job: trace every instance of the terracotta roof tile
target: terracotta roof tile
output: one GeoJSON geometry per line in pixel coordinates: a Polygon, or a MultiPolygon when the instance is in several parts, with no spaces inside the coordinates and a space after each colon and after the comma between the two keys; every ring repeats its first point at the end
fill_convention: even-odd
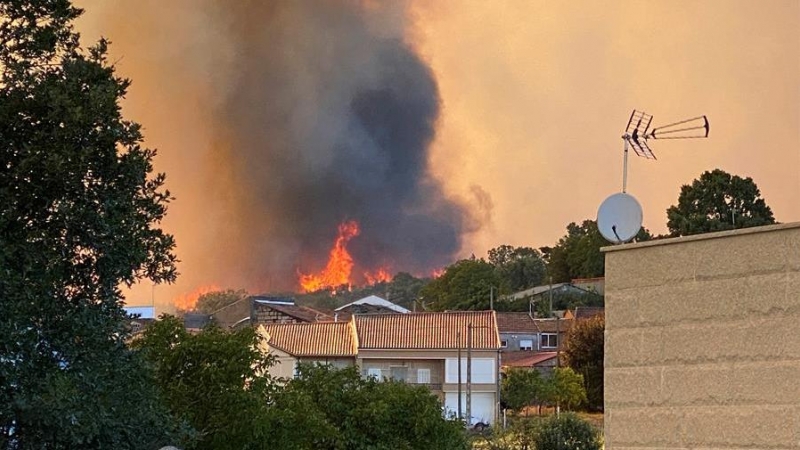
{"type": "Polygon", "coordinates": [[[503,354],[502,360],[501,362],[503,367],[532,367],[557,357],[557,352],[540,352],[534,353],[527,351],[523,351],[519,352],[512,352],[503,354]]]}
{"type": "Polygon", "coordinates": [[[322,312],[307,306],[290,305],[268,304],[264,305],[274,310],[303,321],[308,322],[328,321],[333,319],[331,316],[322,312]]]}
{"type": "Polygon", "coordinates": [[[501,333],[527,333],[534,334],[538,332],[538,329],[529,314],[525,312],[496,312],[498,331],[501,333]]]}
{"type": "Polygon", "coordinates": [[[352,322],[318,322],[316,323],[301,323],[267,324],[261,325],[269,337],[269,344],[294,356],[339,356],[344,357],[357,355],[357,339],[352,322]]]}
{"type": "Polygon", "coordinates": [[[500,345],[495,311],[454,311],[446,312],[396,314],[385,314],[353,316],[358,336],[359,347],[366,349],[450,349],[465,348],[467,344],[467,329],[469,324],[473,324],[472,339],[472,349],[499,349],[500,345]]]}
{"type": "Polygon", "coordinates": [[[549,318],[547,319],[535,319],[534,322],[538,328],[539,332],[548,333],[555,333],[557,330],[561,333],[567,332],[571,327],[574,319],[560,319],[558,320],[549,318]]]}

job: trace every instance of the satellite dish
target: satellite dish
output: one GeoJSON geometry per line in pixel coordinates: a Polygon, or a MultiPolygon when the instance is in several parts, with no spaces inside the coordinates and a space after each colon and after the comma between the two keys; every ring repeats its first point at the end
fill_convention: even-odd
{"type": "Polygon", "coordinates": [[[619,244],[627,242],[634,238],[641,231],[643,213],[640,205],[634,197],[626,193],[617,193],[608,197],[600,206],[598,210],[597,221],[598,228],[603,237],[610,242],[615,244],[619,244]]]}

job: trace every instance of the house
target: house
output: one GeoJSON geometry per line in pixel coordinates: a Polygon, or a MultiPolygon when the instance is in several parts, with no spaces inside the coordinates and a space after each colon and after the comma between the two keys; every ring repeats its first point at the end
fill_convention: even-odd
{"type": "Polygon", "coordinates": [[[261,324],[286,323],[305,323],[325,321],[333,321],[334,318],[329,314],[323,312],[309,307],[296,305],[293,298],[258,296],[252,296],[251,301],[250,324],[254,326],[261,324]]]}
{"type": "Polygon", "coordinates": [[[517,368],[536,369],[543,373],[549,372],[554,368],[559,366],[559,352],[548,351],[546,352],[522,352],[504,353],[501,360],[503,369],[512,368],[517,368]]]}
{"type": "Polygon", "coordinates": [[[155,306],[124,306],[123,309],[128,317],[127,318],[127,326],[132,336],[138,335],[141,332],[156,320],[155,306]]]}
{"type": "Polygon", "coordinates": [[[496,312],[498,331],[500,339],[500,346],[503,352],[527,351],[538,350],[539,330],[536,326],[533,318],[530,313],[524,312],[496,312]]]}
{"type": "Polygon", "coordinates": [[[301,362],[329,364],[338,368],[342,368],[354,365],[357,352],[357,341],[353,321],[343,322],[297,323],[266,323],[258,327],[259,332],[265,336],[269,351],[276,359],[276,363],[268,370],[271,376],[283,378],[290,378],[294,376],[297,364],[301,362]]]}
{"type": "Polygon", "coordinates": [[[211,315],[216,323],[222,327],[235,329],[248,326],[271,323],[304,323],[322,321],[330,321],[334,319],[329,313],[323,312],[310,307],[296,305],[294,299],[290,297],[260,296],[250,296],[214,311],[211,315]]]}
{"type": "Polygon", "coordinates": [[[353,316],[358,342],[357,362],[364,376],[371,376],[379,379],[392,378],[410,383],[426,385],[442,401],[446,411],[455,414],[461,412],[463,417],[471,417],[470,423],[494,423],[497,412],[498,394],[499,340],[495,311],[454,311],[451,312],[360,315],[353,316]]]}
{"type": "Polygon", "coordinates": [[[562,319],[557,317],[555,318],[538,318],[533,320],[538,330],[538,336],[539,338],[537,351],[554,351],[563,350],[563,345],[565,341],[566,335],[572,326],[574,319],[562,319]]]}
{"type": "Polygon", "coordinates": [[[382,298],[374,295],[372,295],[347,304],[335,309],[334,313],[345,313],[350,315],[355,314],[368,314],[391,313],[398,313],[405,314],[410,312],[409,310],[382,298]]]}

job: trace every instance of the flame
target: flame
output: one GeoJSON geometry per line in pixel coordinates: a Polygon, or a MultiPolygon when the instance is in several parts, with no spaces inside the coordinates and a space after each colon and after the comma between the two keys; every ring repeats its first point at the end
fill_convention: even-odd
{"type": "Polygon", "coordinates": [[[219,287],[215,285],[209,285],[205,286],[202,286],[191,292],[177,296],[173,299],[173,303],[178,310],[189,311],[193,310],[200,296],[210,292],[219,291],[219,287]]]}
{"type": "Polygon", "coordinates": [[[338,234],[333,247],[330,252],[328,262],[325,268],[318,274],[299,274],[299,282],[301,287],[304,292],[313,292],[328,287],[334,287],[346,284],[350,284],[350,277],[354,264],[353,259],[346,247],[347,242],[360,233],[359,227],[357,222],[352,220],[340,224],[338,228],[338,234]]]}
{"type": "Polygon", "coordinates": [[[387,268],[382,267],[373,272],[365,272],[364,277],[368,284],[372,285],[377,284],[381,282],[388,282],[392,280],[392,277],[389,272],[387,268]]]}
{"type": "Polygon", "coordinates": [[[446,271],[446,268],[440,268],[442,269],[433,270],[431,274],[431,277],[434,279],[441,277],[446,271]]]}

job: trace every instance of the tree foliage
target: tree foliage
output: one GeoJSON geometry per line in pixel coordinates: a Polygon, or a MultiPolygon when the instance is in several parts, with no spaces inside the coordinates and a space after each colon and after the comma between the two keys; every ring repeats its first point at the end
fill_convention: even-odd
{"type": "Polygon", "coordinates": [[[236,290],[230,289],[219,291],[213,291],[200,295],[194,308],[198,312],[207,314],[211,314],[226,306],[233,304],[248,297],[249,294],[243,289],[236,290]]]}
{"type": "Polygon", "coordinates": [[[499,293],[511,293],[530,288],[542,284],[546,270],[544,261],[539,251],[529,247],[515,247],[508,245],[501,245],[488,251],[488,260],[496,269],[500,280],[499,293]]]}
{"type": "Polygon", "coordinates": [[[501,383],[501,397],[505,407],[517,412],[523,411],[526,407],[536,404],[540,404],[544,401],[545,395],[545,381],[539,371],[526,368],[517,367],[508,369],[501,383]]]}
{"type": "Polygon", "coordinates": [[[602,447],[599,431],[589,423],[581,419],[577,415],[570,413],[566,413],[558,416],[554,415],[545,420],[537,431],[533,440],[535,449],[581,450],[600,450],[602,447]]]}
{"type": "Polygon", "coordinates": [[[420,295],[426,304],[430,303],[435,310],[488,310],[490,305],[490,289],[499,285],[500,280],[494,266],[482,259],[463,259],[446,268],[444,273],[421,289],[420,295]]]}
{"type": "Polygon", "coordinates": [[[188,448],[199,449],[262,449],[264,440],[269,439],[268,430],[264,425],[268,412],[267,405],[275,385],[266,371],[273,361],[266,354],[262,337],[252,327],[229,332],[212,324],[196,334],[186,332],[180,319],[165,314],[158,321],[147,328],[135,345],[154,368],[157,383],[170,410],[174,415],[185,421],[195,430],[197,439],[188,448]]]}
{"type": "MultiPolygon", "coordinates": [[[[554,283],[567,282],[577,278],[591,278],[604,276],[604,255],[600,252],[600,248],[611,244],[602,237],[598,229],[596,221],[590,220],[585,220],[579,225],[573,222],[567,226],[567,234],[561,238],[554,247],[542,247],[541,250],[547,262],[547,273],[554,283]]],[[[637,242],[652,239],[648,229],[643,228],[633,240],[637,242]]]]}
{"type": "Polygon", "coordinates": [[[603,410],[604,354],[604,331],[605,325],[604,316],[601,314],[588,319],[577,320],[568,332],[563,353],[565,363],[575,371],[583,376],[587,397],[587,405],[592,409],[603,410]]]}
{"type": "Polygon", "coordinates": [[[388,296],[387,300],[404,307],[408,309],[414,309],[414,304],[419,297],[421,289],[431,280],[423,278],[417,278],[406,272],[399,272],[393,277],[392,282],[388,284],[387,291],[388,296]]]}
{"type": "Polygon", "coordinates": [[[164,174],[152,174],[153,150],[143,148],[140,125],[122,119],[119,104],[130,83],[116,76],[106,57],[107,44],[104,40],[84,51],[71,24],[82,12],[65,0],[13,0],[0,3],[0,231],[0,421],[0,448],[150,448],[169,443],[171,423],[161,407],[140,359],[126,348],[120,285],[148,278],[155,282],[172,281],[176,276],[173,238],[156,227],[164,216],[170,196],[163,188],[164,174]]]}
{"type": "Polygon", "coordinates": [[[557,367],[553,371],[545,387],[545,399],[548,403],[569,409],[575,408],[586,400],[586,389],[585,391],[583,376],[577,373],[568,367],[557,367]]]}
{"type": "Polygon", "coordinates": [[[760,191],[755,183],[750,177],[744,178],[730,174],[720,169],[705,172],[690,185],[682,186],[677,205],[674,205],[667,209],[667,226],[672,236],[681,236],[740,228],[774,224],[775,220],[771,210],[760,196],[760,191]]]}
{"type": "Polygon", "coordinates": [[[425,386],[416,386],[389,380],[383,382],[361,376],[355,366],[339,370],[323,365],[299,365],[297,377],[289,381],[285,389],[275,397],[273,423],[290,424],[291,428],[284,429],[286,436],[278,437],[278,441],[289,442],[296,440],[289,446],[274,445],[274,448],[299,448],[364,450],[371,449],[439,449],[466,450],[467,444],[460,421],[443,418],[440,401],[425,386]],[[306,424],[302,429],[294,424],[296,420],[306,424]]]}

